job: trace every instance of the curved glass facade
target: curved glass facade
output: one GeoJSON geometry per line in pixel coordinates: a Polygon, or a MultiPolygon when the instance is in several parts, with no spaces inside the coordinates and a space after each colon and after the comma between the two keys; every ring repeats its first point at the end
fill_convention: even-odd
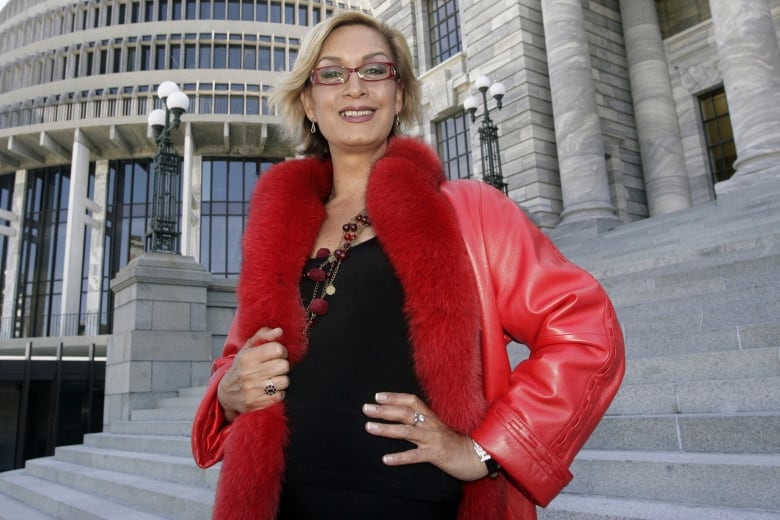
{"type": "Polygon", "coordinates": [[[149,218],[156,146],[146,123],[147,115],[160,104],[155,91],[164,80],[174,81],[190,98],[190,107],[173,139],[182,159],[182,253],[203,262],[217,277],[236,278],[240,264],[240,242],[247,200],[258,175],[270,165],[293,154],[277,137],[275,116],[268,108],[267,96],[279,72],[288,70],[296,59],[300,43],[309,28],[339,9],[367,10],[360,2],[240,0],[134,0],[38,1],[11,0],[0,13],[0,168],[2,255],[4,270],[0,338],[52,335],[101,334],[111,333],[112,293],[108,285],[115,274],[143,251],[149,218]]]}

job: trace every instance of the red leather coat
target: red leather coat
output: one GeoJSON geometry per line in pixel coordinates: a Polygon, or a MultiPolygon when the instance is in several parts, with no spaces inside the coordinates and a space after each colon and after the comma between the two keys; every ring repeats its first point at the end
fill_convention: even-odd
{"type": "MultiPolygon", "coordinates": [[[[404,287],[415,368],[433,411],[455,430],[472,435],[504,468],[499,477],[464,484],[458,520],[535,519],[535,504],[546,506],[572,478],[568,467],[598,423],[618,389],[624,370],[623,339],[612,305],[602,288],[589,274],[567,261],[512,201],[480,181],[445,181],[438,158],[426,145],[412,139],[395,138],[371,172],[366,202],[376,233],[404,287]],[[505,347],[511,338],[530,347],[530,357],[512,370],[505,347]]],[[[282,327],[291,364],[301,359],[307,349],[301,333],[306,319],[298,293],[299,278],[325,215],[323,202],[330,192],[332,175],[330,162],[309,158],[280,163],[260,177],[252,200],[243,245],[243,264],[237,292],[239,309],[194,421],[191,444],[196,462],[204,468],[223,460],[214,509],[214,519],[274,519],[284,468],[284,445],[288,434],[283,402],[261,411],[241,415],[228,426],[216,399],[216,386],[239,348],[260,326],[282,327]]]]}

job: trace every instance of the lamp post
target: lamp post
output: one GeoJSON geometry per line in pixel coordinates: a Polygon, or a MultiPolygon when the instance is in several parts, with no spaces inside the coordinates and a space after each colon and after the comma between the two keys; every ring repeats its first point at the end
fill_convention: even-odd
{"type": "MultiPolygon", "coordinates": [[[[489,117],[488,94],[495,99],[498,110],[502,109],[502,100],[507,88],[500,82],[492,83],[487,76],[481,76],[476,79],[475,85],[481,94],[483,108],[482,121],[478,131],[480,140],[483,180],[487,183],[508,194],[508,185],[503,179],[498,138],[498,128],[489,117]]],[[[480,103],[476,96],[467,96],[463,104],[464,108],[471,116],[472,123],[476,121],[476,111],[480,103]]]]}
{"type": "Polygon", "coordinates": [[[155,168],[155,176],[152,195],[151,230],[146,236],[146,251],[175,254],[179,254],[179,214],[178,207],[180,195],[180,157],[173,146],[171,139],[171,131],[180,127],[181,115],[189,109],[189,98],[185,93],[181,92],[175,82],[165,81],[158,86],[157,94],[165,108],[153,110],[148,117],[148,123],[152,130],[158,148],[154,158],[155,168]]]}

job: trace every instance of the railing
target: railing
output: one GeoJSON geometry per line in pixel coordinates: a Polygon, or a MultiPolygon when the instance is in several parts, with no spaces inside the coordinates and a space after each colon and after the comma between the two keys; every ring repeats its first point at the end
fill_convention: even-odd
{"type": "Polygon", "coordinates": [[[0,339],[36,337],[92,336],[111,333],[108,313],[73,313],[71,314],[64,314],[37,316],[27,316],[20,318],[9,316],[0,318],[0,339]]]}

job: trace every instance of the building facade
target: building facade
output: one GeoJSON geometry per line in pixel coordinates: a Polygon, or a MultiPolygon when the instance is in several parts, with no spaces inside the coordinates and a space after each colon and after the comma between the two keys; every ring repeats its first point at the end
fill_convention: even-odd
{"type": "MultiPolygon", "coordinates": [[[[0,222],[0,350],[14,348],[19,359],[19,341],[44,337],[111,337],[115,302],[109,283],[127,264],[144,253],[149,227],[156,145],[147,124],[147,114],[160,105],[155,89],[164,81],[173,81],[190,97],[190,107],[173,138],[181,157],[180,253],[203,265],[215,279],[234,280],[240,268],[240,241],[251,187],[265,168],[295,153],[278,139],[277,121],[266,100],[279,72],[289,69],[308,29],[340,8],[369,12],[402,30],[410,43],[424,90],[424,114],[417,128],[407,129],[437,147],[449,178],[488,177],[477,126],[462,109],[466,97],[477,93],[474,81],[482,75],[506,85],[501,110],[488,98],[489,116],[499,129],[499,163],[507,193],[545,230],[554,232],[570,225],[614,225],[660,215],[714,199],[720,189],[771,169],[780,153],[780,67],[777,26],[780,21],[780,0],[515,0],[501,3],[482,0],[372,0],[337,2],[330,0],[11,0],[0,13],[0,222]]],[[[0,389],[7,402],[21,402],[22,394],[11,383],[0,389]]]]}

